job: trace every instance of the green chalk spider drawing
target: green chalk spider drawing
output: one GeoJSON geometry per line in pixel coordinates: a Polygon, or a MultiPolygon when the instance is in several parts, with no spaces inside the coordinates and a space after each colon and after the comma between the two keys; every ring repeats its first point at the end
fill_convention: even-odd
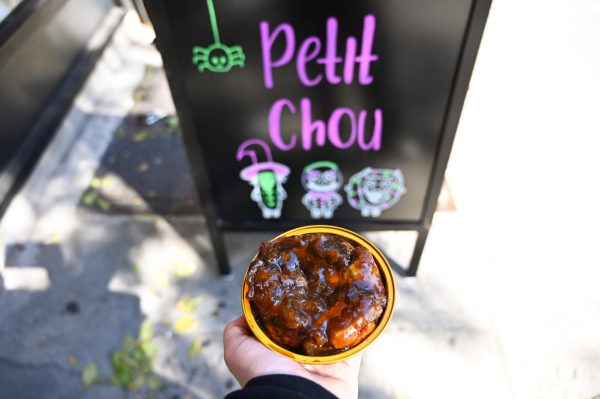
{"type": "Polygon", "coordinates": [[[237,45],[229,46],[221,43],[213,2],[212,0],[206,0],[209,13],[211,26],[215,42],[206,47],[196,46],[192,49],[193,55],[192,60],[193,64],[197,66],[199,72],[209,71],[219,73],[224,73],[229,72],[235,65],[243,69],[245,61],[245,55],[241,46],[237,45]]]}

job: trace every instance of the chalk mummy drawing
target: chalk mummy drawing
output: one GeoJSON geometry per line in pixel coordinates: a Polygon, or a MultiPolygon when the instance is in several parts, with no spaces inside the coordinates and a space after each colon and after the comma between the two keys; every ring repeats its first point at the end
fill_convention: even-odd
{"type": "Polygon", "coordinates": [[[243,69],[245,62],[245,55],[241,46],[238,45],[228,46],[221,43],[214,6],[212,0],[206,0],[209,13],[210,22],[214,40],[214,42],[207,47],[195,46],[192,50],[193,55],[192,60],[193,64],[197,66],[199,72],[209,71],[219,73],[229,72],[235,65],[243,69]]]}
{"type": "Polygon", "coordinates": [[[328,219],[332,217],[336,209],[343,201],[342,196],[336,192],[343,186],[343,176],[336,163],[328,161],[319,161],[307,165],[303,170],[301,178],[302,185],[307,191],[302,200],[303,205],[310,211],[311,217],[315,219],[322,218],[328,219]]]}
{"type": "Polygon", "coordinates": [[[406,188],[404,184],[404,178],[400,169],[379,169],[367,167],[352,176],[344,188],[347,193],[348,203],[354,208],[360,210],[362,217],[377,217],[381,216],[382,211],[388,209],[397,203],[401,196],[406,193],[406,188]]]}
{"type": "Polygon", "coordinates": [[[241,170],[240,175],[241,179],[248,182],[253,188],[250,196],[252,200],[256,202],[261,210],[263,219],[280,218],[284,199],[288,196],[283,187],[283,183],[285,183],[291,170],[285,165],[273,161],[271,151],[269,147],[263,140],[255,139],[250,139],[243,142],[239,147],[235,158],[239,161],[248,156],[252,160],[252,165],[248,166],[241,170]],[[259,162],[256,152],[251,146],[257,146],[261,148],[265,155],[266,161],[259,162]]]}

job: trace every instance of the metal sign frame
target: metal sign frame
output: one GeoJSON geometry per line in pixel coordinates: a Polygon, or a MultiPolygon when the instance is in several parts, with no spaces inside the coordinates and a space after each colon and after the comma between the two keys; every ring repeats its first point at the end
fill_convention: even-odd
{"type": "MultiPolygon", "coordinates": [[[[357,231],[408,230],[417,232],[417,238],[410,263],[407,267],[392,265],[401,276],[415,276],[431,225],[446,168],[478,50],[491,4],[491,0],[473,0],[459,54],[457,67],[453,78],[451,92],[445,113],[442,131],[440,136],[422,213],[419,222],[396,222],[373,220],[361,220],[345,223],[333,223],[343,227],[357,231]]],[[[171,27],[175,21],[169,21],[165,7],[166,0],[145,0],[147,11],[157,33],[156,44],[163,57],[164,66],[178,114],[189,160],[192,165],[206,165],[196,133],[184,81],[178,76],[181,69],[174,48],[170,45],[174,40],[171,27]]],[[[298,223],[283,221],[264,223],[248,222],[229,224],[219,218],[207,171],[204,167],[192,167],[199,198],[205,210],[207,227],[215,252],[220,274],[230,274],[231,270],[223,237],[223,232],[234,231],[272,231],[276,229],[287,230],[298,227],[298,223]]]]}

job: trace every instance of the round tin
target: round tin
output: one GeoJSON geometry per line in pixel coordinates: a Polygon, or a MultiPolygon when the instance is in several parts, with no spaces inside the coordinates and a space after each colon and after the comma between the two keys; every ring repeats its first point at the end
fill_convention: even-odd
{"type": "Polygon", "coordinates": [[[342,361],[352,357],[366,348],[378,337],[388,324],[393,312],[395,301],[395,283],[391,267],[379,249],[369,241],[357,233],[340,227],[325,225],[310,225],[290,230],[274,238],[275,240],[279,237],[317,233],[336,235],[347,240],[354,245],[361,245],[367,248],[371,253],[379,269],[382,280],[386,290],[387,298],[387,304],[379,323],[370,335],[357,345],[343,352],[324,356],[312,356],[295,353],[275,343],[261,328],[255,318],[249,301],[246,297],[249,287],[247,280],[248,267],[245,273],[242,288],[242,309],[247,322],[251,330],[259,341],[272,350],[301,363],[314,364],[329,364],[342,361]]]}

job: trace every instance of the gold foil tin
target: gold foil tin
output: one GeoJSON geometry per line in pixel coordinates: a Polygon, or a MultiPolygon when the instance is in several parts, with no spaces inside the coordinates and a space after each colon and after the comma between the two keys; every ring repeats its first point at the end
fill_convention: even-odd
{"type": "Polygon", "coordinates": [[[247,281],[248,268],[245,274],[242,287],[242,306],[244,315],[251,330],[259,341],[272,350],[301,363],[314,364],[329,364],[342,361],[351,358],[366,348],[378,337],[388,324],[392,316],[395,303],[395,283],[392,271],[388,262],[376,246],[366,239],[355,232],[340,227],[325,225],[310,225],[290,230],[276,237],[299,235],[316,233],[336,235],[344,238],[354,245],[362,245],[370,251],[379,269],[382,280],[386,290],[387,298],[387,304],[379,323],[370,335],[357,345],[343,352],[331,355],[321,356],[311,356],[295,353],[279,345],[270,339],[257,322],[251,309],[250,301],[245,297],[249,288],[247,281]]]}

